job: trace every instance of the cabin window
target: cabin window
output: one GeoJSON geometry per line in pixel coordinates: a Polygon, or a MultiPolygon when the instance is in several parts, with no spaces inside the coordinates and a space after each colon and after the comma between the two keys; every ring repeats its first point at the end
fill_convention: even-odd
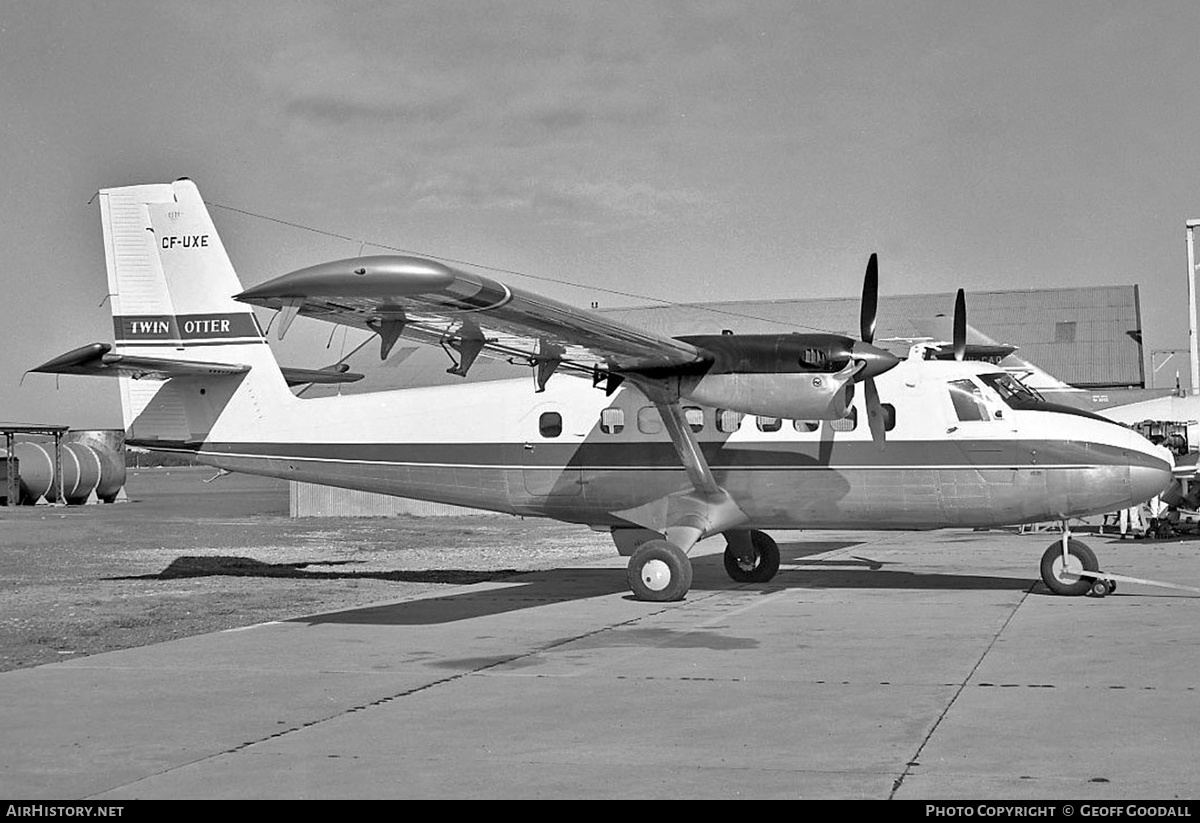
{"type": "Polygon", "coordinates": [[[662,420],[657,408],[650,406],[645,406],[638,409],[637,421],[638,431],[644,434],[657,434],[661,432],[663,428],[662,420]]]}
{"type": "Polygon", "coordinates": [[[818,421],[802,420],[795,420],[793,423],[793,427],[796,431],[804,433],[813,433],[819,430],[820,424],[818,421]]]}
{"type": "Polygon", "coordinates": [[[830,425],[833,431],[838,432],[849,432],[854,431],[857,427],[857,409],[852,407],[846,417],[830,421],[830,425]]]}
{"type": "Polygon", "coordinates": [[[612,407],[601,410],[600,421],[600,428],[603,433],[608,434],[617,434],[624,430],[624,413],[623,409],[612,407]]]}
{"type": "Polygon", "coordinates": [[[702,409],[698,407],[689,407],[683,409],[686,422],[694,432],[701,432],[704,428],[704,414],[702,409]]]}
{"type": "Polygon", "coordinates": [[[562,416],[557,412],[543,412],[539,418],[539,430],[542,437],[549,438],[555,438],[561,435],[563,429],[562,416]]]}
{"type": "Polygon", "coordinates": [[[740,429],[744,414],[733,410],[725,409],[718,409],[716,413],[716,424],[718,431],[725,433],[737,432],[740,429]]]}
{"type": "Polygon", "coordinates": [[[884,418],[884,430],[890,432],[896,427],[896,410],[893,404],[883,403],[881,406],[884,418]]]}
{"type": "Polygon", "coordinates": [[[990,419],[980,388],[972,380],[964,379],[949,382],[950,393],[957,417],[961,421],[985,421],[990,419]]]}
{"type": "Polygon", "coordinates": [[[781,418],[775,417],[771,417],[757,416],[756,423],[759,430],[765,432],[776,432],[780,430],[782,426],[782,422],[781,418]]]}
{"type": "Polygon", "coordinates": [[[1009,407],[1017,410],[1035,408],[1044,403],[1045,399],[1035,391],[1010,374],[1006,373],[980,374],[979,379],[988,386],[995,390],[1009,407]]]}

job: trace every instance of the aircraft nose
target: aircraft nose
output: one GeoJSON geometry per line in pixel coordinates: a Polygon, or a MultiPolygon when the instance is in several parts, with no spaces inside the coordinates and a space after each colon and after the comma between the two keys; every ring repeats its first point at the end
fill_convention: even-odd
{"type": "Polygon", "coordinates": [[[896,366],[901,361],[897,356],[886,350],[862,341],[856,341],[851,348],[851,355],[854,360],[865,362],[864,368],[855,376],[855,380],[863,380],[877,376],[896,366]]]}
{"type": "Polygon", "coordinates": [[[1138,503],[1146,501],[1162,493],[1173,480],[1174,458],[1170,451],[1160,446],[1152,446],[1143,452],[1145,458],[1136,464],[1130,466],[1130,487],[1132,499],[1138,503]]]}

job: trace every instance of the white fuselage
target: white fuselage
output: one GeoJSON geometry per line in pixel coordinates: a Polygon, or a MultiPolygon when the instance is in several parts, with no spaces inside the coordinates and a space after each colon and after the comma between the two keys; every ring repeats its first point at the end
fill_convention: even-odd
{"type": "MultiPolygon", "coordinates": [[[[683,403],[695,436],[719,484],[730,493],[756,528],[924,528],[1003,525],[1061,519],[1121,509],[1151,498],[1171,481],[1171,455],[1125,427],[1102,420],[1059,412],[1010,408],[978,375],[997,370],[984,364],[909,360],[876,379],[881,400],[894,408],[894,424],[881,445],[873,441],[859,394],[846,420],[813,422],[751,416],[683,403]],[[968,408],[952,397],[952,384],[973,381],[968,408]]],[[[689,489],[689,479],[652,403],[628,384],[610,398],[583,379],[557,374],[539,394],[528,379],[401,390],[312,399],[286,396],[275,402],[234,397],[229,403],[255,409],[250,427],[245,413],[219,414],[201,442],[138,441],[135,424],[132,441],[149,447],[192,451],[200,461],[229,469],[511,513],[544,516],[601,527],[628,525],[616,514],[689,489]]]]}

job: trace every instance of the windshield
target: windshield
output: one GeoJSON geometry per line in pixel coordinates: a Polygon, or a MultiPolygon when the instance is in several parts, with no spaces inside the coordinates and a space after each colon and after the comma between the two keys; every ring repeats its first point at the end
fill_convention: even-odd
{"type": "Polygon", "coordinates": [[[1037,404],[1045,403],[1044,398],[1034,390],[1009,373],[992,373],[979,375],[979,379],[996,391],[1009,407],[1015,409],[1029,408],[1037,404]]]}

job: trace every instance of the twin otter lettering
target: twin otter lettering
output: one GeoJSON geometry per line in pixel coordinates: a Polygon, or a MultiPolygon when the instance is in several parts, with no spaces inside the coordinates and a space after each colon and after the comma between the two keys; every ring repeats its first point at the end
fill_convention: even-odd
{"type": "Polygon", "coordinates": [[[168,322],[159,320],[144,321],[138,320],[130,321],[130,332],[135,335],[142,334],[167,334],[170,330],[170,326],[168,322]]]}
{"type": "Polygon", "coordinates": [[[162,249],[180,248],[189,248],[208,247],[209,243],[209,235],[164,236],[161,240],[161,245],[162,249]]]}
{"type": "Polygon", "coordinates": [[[188,335],[198,333],[216,333],[221,332],[228,333],[230,330],[230,321],[227,319],[214,319],[210,320],[186,320],[183,324],[183,332],[188,335]]]}
{"type": "MultiPolygon", "coordinates": [[[[199,334],[230,333],[230,319],[189,319],[182,322],[182,330],[184,334],[189,336],[199,334]]],[[[171,330],[169,322],[162,320],[132,320],[129,325],[130,333],[134,335],[162,335],[169,334],[171,330]]]]}

